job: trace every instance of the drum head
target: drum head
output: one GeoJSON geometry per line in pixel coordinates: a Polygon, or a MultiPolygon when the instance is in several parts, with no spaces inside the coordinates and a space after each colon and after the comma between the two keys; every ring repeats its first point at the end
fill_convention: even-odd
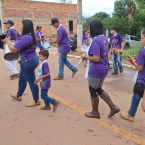
{"type": "Polygon", "coordinates": [[[17,60],[19,58],[19,54],[17,53],[11,52],[6,54],[5,53],[4,58],[5,60],[12,61],[17,60]]]}
{"type": "Polygon", "coordinates": [[[48,40],[44,40],[43,42],[43,46],[45,50],[46,49],[50,48],[50,44],[49,44],[48,40]]]}
{"type": "Polygon", "coordinates": [[[83,44],[81,47],[81,51],[84,52],[86,52],[88,48],[88,46],[83,44]]]}

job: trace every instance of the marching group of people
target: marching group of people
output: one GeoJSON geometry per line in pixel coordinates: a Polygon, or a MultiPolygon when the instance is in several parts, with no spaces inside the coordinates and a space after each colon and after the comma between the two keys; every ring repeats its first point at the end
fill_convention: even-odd
{"type": "MultiPolygon", "coordinates": [[[[18,61],[20,65],[20,74],[17,70],[16,61],[5,61],[6,66],[10,69],[13,74],[10,79],[13,79],[19,76],[18,89],[17,93],[10,96],[19,101],[21,101],[28,82],[33,96],[33,101],[26,105],[29,107],[40,105],[39,94],[39,88],[37,83],[41,82],[40,83],[41,93],[41,98],[44,100],[45,106],[40,108],[42,110],[51,110],[50,104],[52,104],[54,112],[57,108],[60,102],[48,96],[48,91],[51,86],[51,79],[49,67],[47,60],[49,57],[49,51],[43,48],[42,43],[47,38],[41,31],[42,26],[37,26],[35,34],[34,30],[33,21],[27,19],[22,21],[21,28],[22,29],[21,36],[14,27],[14,23],[10,20],[5,23],[8,30],[7,33],[7,37],[1,41],[6,43],[11,51],[20,53],[20,57],[18,61]],[[38,77],[36,78],[35,74],[35,70],[39,64],[39,59],[41,62],[38,72],[38,77]],[[37,45],[40,49],[39,58],[36,52],[37,45]],[[16,42],[14,45],[10,40],[15,40],[16,42]]],[[[105,101],[110,108],[110,114],[107,116],[110,118],[116,114],[120,112],[120,109],[115,105],[106,91],[104,91],[102,87],[105,79],[108,73],[108,62],[109,44],[108,39],[104,36],[103,31],[103,27],[102,23],[98,20],[93,20],[89,25],[83,32],[82,44],[87,46],[87,50],[82,57],[82,59],[85,63],[88,81],[88,86],[91,98],[92,106],[92,111],[85,113],[85,116],[91,118],[100,118],[100,115],[98,107],[99,105],[99,97],[105,101]]],[[[128,56],[128,61],[132,62],[138,71],[138,76],[134,88],[130,110],[126,113],[120,113],[122,118],[133,122],[141,98],[143,98],[142,105],[143,112],[145,109],[145,95],[144,91],[145,87],[145,49],[140,50],[140,51],[136,61],[130,56],[128,56]]],[[[53,79],[56,80],[64,80],[64,64],[72,71],[72,78],[78,72],[78,68],[72,65],[67,59],[67,55],[70,51],[70,44],[68,35],[66,30],[64,26],[60,24],[59,20],[56,18],[51,18],[51,25],[57,29],[57,38],[52,40],[50,38],[49,43],[56,43],[58,48],[59,58],[59,71],[58,76],[53,79]]],[[[114,71],[112,75],[118,74],[118,66],[121,74],[123,70],[121,62],[121,57],[118,53],[123,53],[124,42],[120,34],[117,32],[115,26],[110,28],[111,37],[110,41],[111,43],[111,47],[110,52],[112,56],[114,71]]],[[[145,31],[143,31],[141,41],[143,46],[145,46],[145,31]]]]}

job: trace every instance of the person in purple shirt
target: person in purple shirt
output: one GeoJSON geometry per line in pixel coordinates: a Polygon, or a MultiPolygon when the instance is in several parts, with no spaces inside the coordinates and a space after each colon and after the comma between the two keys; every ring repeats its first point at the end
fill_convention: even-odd
{"type": "Polygon", "coordinates": [[[90,47],[88,55],[90,56],[83,56],[82,59],[85,60],[89,60],[90,62],[88,76],[89,74],[88,79],[89,88],[92,104],[92,111],[85,114],[86,117],[93,118],[100,118],[100,114],[98,109],[99,103],[99,99],[98,95],[109,105],[110,109],[111,110],[109,115],[107,116],[110,118],[120,111],[120,109],[114,104],[109,96],[102,88],[106,75],[107,77],[108,71],[108,54],[109,44],[107,39],[103,34],[103,27],[102,23],[98,20],[93,20],[90,24],[90,31],[93,41],[90,47]]]}
{"type": "Polygon", "coordinates": [[[26,105],[28,107],[37,106],[35,105],[40,105],[39,94],[39,89],[38,85],[34,83],[35,79],[35,70],[39,64],[39,57],[38,57],[36,52],[37,42],[35,36],[33,24],[34,23],[30,20],[26,19],[22,21],[22,31],[21,36],[17,41],[15,45],[11,42],[9,38],[7,38],[4,40],[8,45],[11,51],[20,53],[20,57],[19,61],[20,65],[20,73],[19,77],[18,90],[17,94],[11,95],[11,97],[19,101],[21,101],[22,100],[22,96],[26,88],[28,81],[33,97],[33,101],[26,105]]]}
{"type": "Polygon", "coordinates": [[[86,28],[83,32],[82,40],[82,44],[85,43],[88,47],[90,45],[90,41],[89,38],[90,40],[89,36],[88,31],[86,28]]]}
{"type": "Polygon", "coordinates": [[[114,26],[110,28],[110,33],[112,34],[110,38],[111,46],[111,51],[110,53],[112,54],[112,58],[114,70],[115,71],[111,74],[114,75],[118,74],[118,68],[119,66],[120,72],[121,73],[123,73],[123,70],[121,61],[122,55],[121,57],[118,53],[118,51],[119,49],[121,54],[122,52],[123,54],[124,42],[121,35],[118,33],[117,34],[116,27],[115,28],[114,26]],[[117,65],[118,62],[118,66],[117,65]]]}
{"type": "Polygon", "coordinates": [[[52,43],[56,43],[58,44],[59,62],[59,73],[57,77],[53,79],[56,80],[62,80],[64,77],[64,65],[66,65],[72,72],[72,78],[75,75],[78,70],[78,69],[71,64],[67,59],[67,55],[70,51],[70,43],[68,35],[66,30],[65,27],[60,24],[57,18],[52,18],[51,20],[51,24],[49,25],[53,25],[53,28],[54,26],[57,30],[58,28],[57,33],[57,38],[56,40],[52,40],[51,39],[50,44],[52,43]]]}
{"type": "MultiPolygon", "coordinates": [[[[14,27],[14,22],[10,20],[8,20],[8,21],[4,23],[7,29],[8,29],[7,33],[7,37],[12,41],[17,41],[18,37],[20,36],[16,29],[14,27]]],[[[12,76],[11,74],[10,79],[12,80],[19,77],[19,73],[17,69],[16,63],[16,59],[15,61],[11,61],[5,60],[5,64],[8,69],[12,72],[12,76]]]]}
{"type": "Polygon", "coordinates": [[[41,26],[37,26],[35,36],[37,41],[37,45],[40,49],[41,50],[45,49],[44,48],[42,45],[42,43],[45,39],[45,35],[40,31],[42,31],[42,27],[41,26]]]}
{"type": "MultiPolygon", "coordinates": [[[[138,74],[137,81],[135,85],[134,84],[134,89],[132,99],[130,108],[128,112],[126,113],[122,113],[120,114],[123,119],[133,122],[140,102],[141,98],[143,98],[144,91],[145,87],[145,48],[140,50],[136,60],[136,62],[133,57],[129,56],[128,57],[128,61],[132,63],[135,66],[139,73],[138,74]]],[[[142,46],[145,46],[145,31],[142,32],[141,40],[142,46]]],[[[144,98],[143,101],[144,103],[144,98]]]]}
{"type": "Polygon", "coordinates": [[[47,95],[48,93],[48,91],[51,86],[51,80],[49,68],[47,61],[48,57],[49,57],[49,53],[48,50],[41,50],[39,53],[39,58],[42,63],[41,64],[39,68],[38,75],[38,77],[35,82],[37,84],[39,82],[40,82],[41,90],[41,98],[44,100],[45,106],[40,108],[42,110],[51,110],[50,102],[53,106],[53,113],[56,110],[59,104],[60,103],[56,100],[52,98],[47,95]]]}
{"type": "MultiPolygon", "coordinates": [[[[82,40],[82,44],[89,47],[90,43],[90,38],[89,35],[90,37],[89,32],[86,28],[83,32],[82,40]]],[[[84,61],[84,65],[86,68],[87,64],[87,60],[84,61]]]]}

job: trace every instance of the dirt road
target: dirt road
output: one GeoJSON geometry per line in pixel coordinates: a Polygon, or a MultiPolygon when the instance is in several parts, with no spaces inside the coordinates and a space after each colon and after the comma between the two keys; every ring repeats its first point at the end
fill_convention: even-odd
{"type": "MultiPolygon", "coordinates": [[[[54,96],[61,101],[60,105],[58,109],[54,114],[52,111],[44,111],[40,110],[40,106],[29,108],[24,106],[32,100],[32,96],[28,85],[22,100],[21,102],[13,100],[9,95],[17,92],[18,79],[14,80],[9,80],[9,77],[11,74],[4,64],[3,56],[3,52],[4,51],[0,50],[0,145],[133,145],[140,144],[144,145],[145,135],[145,114],[141,110],[140,106],[135,118],[135,122],[133,123],[122,120],[118,114],[111,119],[108,119],[109,109],[107,105],[100,99],[99,109],[101,116],[101,120],[93,120],[85,117],[83,113],[91,110],[91,105],[87,82],[84,78],[85,69],[84,66],[79,67],[79,71],[73,79],[71,76],[71,72],[65,66],[65,76],[64,80],[60,81],[52,81],[52,86],[50,90],[50,96],[54,96]]],[[[113,100],[118,106],[121,110],[126,112],[129,108],[131,101],[133,86],[133,77],[136,71],[128,70],[124,70],[124,73],[116,76],[112,76],[110,70],[105,81],[103,89],[107,91],[113,100]]],[[[51,49],[50,52],[49,64],[51,73],[51,78],[57,77],[58,72],[58,55],[56,55],[56,52],[51,49]]],[[[78,59],[71,58],[69,59],[76,67],[79,60],[78,59]]],[[[45,105],[41,99],[41,106],[45,105]]]]}

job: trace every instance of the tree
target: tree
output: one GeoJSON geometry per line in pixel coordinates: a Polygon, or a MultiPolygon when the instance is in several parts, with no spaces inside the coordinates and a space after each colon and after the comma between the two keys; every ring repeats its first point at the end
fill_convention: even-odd
{"type": "Polygon", "coordinates": [[[111,17],[105,12],[100,12],[98,13],[97,13],[91,17],[83,20],[83,28],[86,28],[92,20],[97,19],[101,21],[107,18],[107,17],[111,17]]]}
{"type": "Polygon", "coordinates": [[[133,22],[131,23],[134,24],[134,17],[136,13],[136,5],[133,1],[129,3],[128,6],[127,12],[128,14],[129,19],[133,22]]]}
{"type": "Polygon", "coordinates": [[[114,14],[118,16],[118,17],[127,16],[128,14],[128,16],[131,21],[133,25],[134,23],[134,18],[136,11],[136,5],[133,0],[117,0],[114,4],[114,14]]]}

